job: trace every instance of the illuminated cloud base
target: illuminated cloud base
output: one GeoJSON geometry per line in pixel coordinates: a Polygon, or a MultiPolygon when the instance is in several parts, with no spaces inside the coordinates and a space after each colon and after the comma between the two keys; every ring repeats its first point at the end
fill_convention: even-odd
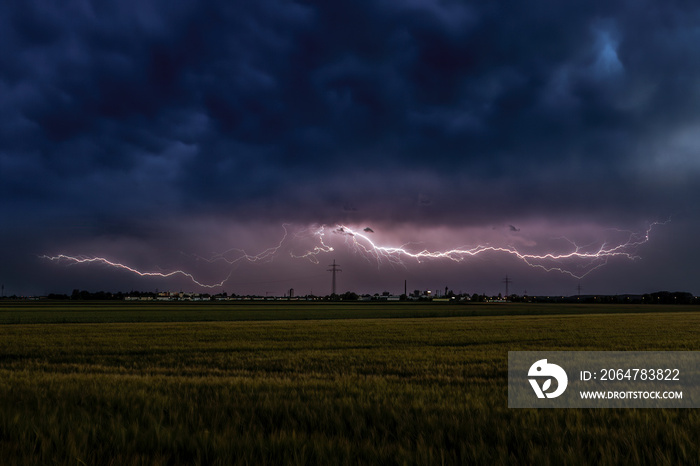
{"type": "MultiPolygon", "coordinates": [[[[443,249],[433,249],[422,247],[420,242],[412,241],[396,245],[384,244],[379,234],[369,227],[356,227],[340,224],[330,227],[326,225],[296,228],[286,224],[282,226],[283,234],[278,243],[256,254],[251,254],[241,249],[232,248],[208,257],[196,256],[197,259],[209,264],[222,263],[232,266],[240,262],[270,262],[283,253],[292,258],[319,264],[321,258],[343,247],[364,258],[371,265],[409,268],[412,263],[421,263],[427,261],[448,261],[468,264],[469,260],[478,256],[496,257],[501,256],[511,257],[531,267],[550,272],[556,272],[580,279],[603,267],[613,258],[632,260],[639,259],[638,248],[650,241],[651,232],[655,227],[666,223],[654,222],[641,231],[611,229],[595,232],[597,239],[581,243],[564,236],[550,237],[546,243],[547,250],[540,250],[544,244],[543,240],[524,237],[518,228],[511,225],[506,229],[507,235],[500,232],[493,239],[504,244],[496,244],[492,241],[472,246],[443,249]],[[513,244],[505,244],[504,240],[510,240],[513,244]],[[522,244],[516,248],[515,242],[522,244]]],[[[170,278],[180,276],[203,288],[221,288],[232,278],[233,268],[228,267],[228,273],[217,281],[206,281],[185,270],[156,271],[139,269],[115,260],[99,256],[58,254],[53,256],[43,255],[42,259],[69,265],[101,265],[123,270],[144,277],[170,278]]]]}

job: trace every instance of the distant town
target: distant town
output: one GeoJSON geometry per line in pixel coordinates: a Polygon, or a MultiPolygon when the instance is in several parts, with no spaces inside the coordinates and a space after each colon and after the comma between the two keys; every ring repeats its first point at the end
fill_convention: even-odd
{"type": "Polygon", "coordinates": [[[558,295],[540,296],[516,295],[518,294],[500,295],[471,294],[465,293],[457,294],[446,288],[442,290],[416,290],[398,295],[386,291],[373,294],[360,294],[349,292],[319,296],[310,294],[297,296],[292,288],[282,296],[239,295],[224,293],[215,294],[177,291],[136,291],[111,293],[103,291],[93,292],[75,289],[71,294],[60,294],[52,293],[45,296],[0,296],[1,300],[22,300],[37,301],[41,300],[66,301],[101,301],[172,302],[278,301],[292,301],[399,302],[421,301],[463,303],[504,303],[513,302],[528,303],[566,303],[651,304],[700,304],[700,298],[688,292],[675,292],[661,291],[643,294],[595,295],[584,295],[562,296],[558,295]]]}

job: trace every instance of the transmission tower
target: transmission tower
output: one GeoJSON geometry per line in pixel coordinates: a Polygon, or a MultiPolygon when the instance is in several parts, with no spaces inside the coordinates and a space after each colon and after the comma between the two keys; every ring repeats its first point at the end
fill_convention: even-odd
{"type": "Polygon", "coordinates": [[[338,272],[343,271],[337,267],[339,267],[334,260],[332,265],[329,265],[330,268],[326,270],[332,272],[332,291],[331,295],[336,295],[336,272],[338,272]]]}
{"type": "Polygon", "coordinates": [[[513,282],[509,278],[507,274],[505,278],[503,281],[504,284],[505,282],[505,297],[507,298],[509,295],[509,284],[513,282]]]}

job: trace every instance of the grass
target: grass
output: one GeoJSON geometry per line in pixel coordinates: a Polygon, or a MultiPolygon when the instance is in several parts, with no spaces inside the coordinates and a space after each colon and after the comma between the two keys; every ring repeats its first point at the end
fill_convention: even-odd
{"type": "Polygon", "coordinates": [[[21,301],[0,301],[0,324],[78,323],[145,322],[170,322],[276,320],[305,320],[450,317],[540,315],[644,313],[656,313],[671,309],[675,312],[698,312],[700,307],[693,305],[675,305],[671,306],[632,304],[572,304],[568,305],[554,304],[483,304],[404,302],[339,302],[333,303],[296,301],[286,302],[163,302],[77,301],[45,301],[41,302],[21,301]]]}
{"type": "Polygon", "coordinates": [[[60,307],[42,306],[0,310],[0,441],[0,457],[5,464],[432,464],[700,464],[700,417],[697,410],[591,409],[533,410],[507,408],[507,351],[521,350],[697,350],[700,313],[690,308],[644,306],[645,314],[626,306],[582,308],[559,305],[540,307],[402,306],[389,304],[364,307],[308,306],[285,307],[141,305],[60,307]],[[462,311],[495,315],[464,315],[462,311]]]}

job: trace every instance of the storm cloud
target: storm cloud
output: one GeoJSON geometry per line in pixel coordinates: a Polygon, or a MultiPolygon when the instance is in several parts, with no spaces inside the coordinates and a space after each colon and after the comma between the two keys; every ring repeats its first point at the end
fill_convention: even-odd
{"type": "Polygon", "coordinates": [[[700,8],[688,2],[519,2],[381,1],[297,2],[266,0],[255,2],[91,1],[4,3],[0,10],[0,211],[8,220],[2,234],[17,245],[12,254],[39,253],[46,247],[108,237],[182,245],[188,232],[179,221],[318,224],[351,221],[416,227],[518,225],[544,220],[628,226],[675,216],[693,226],[697,220],[700,131],[700,50],[700,8]]]}

